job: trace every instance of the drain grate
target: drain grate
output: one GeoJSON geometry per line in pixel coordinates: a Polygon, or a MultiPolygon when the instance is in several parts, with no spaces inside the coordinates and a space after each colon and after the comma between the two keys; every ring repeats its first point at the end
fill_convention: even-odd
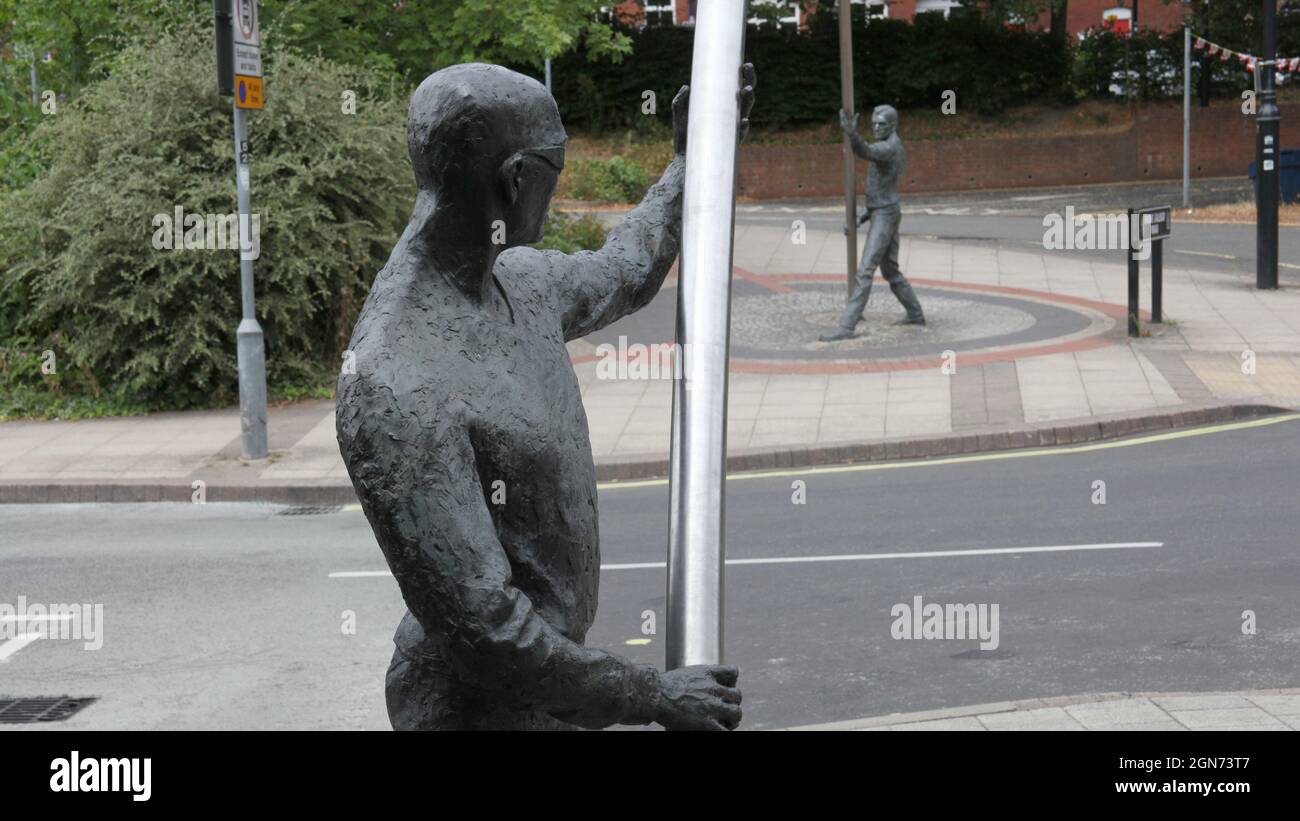
{"type": "Polygon", "coordinates": [[[338,512],[342,506],[295,506],[293,507],[287,507],[277,511],[276,515],[289,516],[318,515],[338,512]]]}
{"type": "Polygon", "coordinates": [[[0,724],[23,724],[62,721],[74,715],[98,699],[94,697],[75,698],[64,696],[60,697],[0,698],[0,724]]]}

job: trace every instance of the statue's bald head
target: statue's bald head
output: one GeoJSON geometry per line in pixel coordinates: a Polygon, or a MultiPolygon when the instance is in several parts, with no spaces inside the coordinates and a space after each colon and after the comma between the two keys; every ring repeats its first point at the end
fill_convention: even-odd
{"type": "Polygon", "coordinates": [[[470,63],[447,68],[429,75],[413,93],[408,113],[408,148],[418,185],[422,190],[439,190],[453,177],[469,182],[482,180],[515,152],[563,145],[566,138],[556,103],[544,86],[533,79],[500,66],[470,63]]]}

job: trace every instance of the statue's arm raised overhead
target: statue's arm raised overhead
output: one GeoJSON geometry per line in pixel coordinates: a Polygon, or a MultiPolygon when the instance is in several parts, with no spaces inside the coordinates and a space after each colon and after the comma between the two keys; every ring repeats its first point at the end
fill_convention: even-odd
{"type": "Polygon", "coordinates": [[[859,116],[856,112],[851,118],[842,109],[839,113],[840,124],[843,131],[849,138],[855,155],[859,158],[873,162],[887,162],[895,159],[895,149],[881,140],[871,143],[864,140],[857,130],[857,125],[859,116]]]}
{"type": "MultiPolygon", "coordinates": [[[[682,87],[672,101],[675,156],[656,184],[652,186],[638,206],[611,232],[601,250],[565,256],[552,252],[552,271],[565,337],[570,340],[585,336],[648,304],[659,290],[680,251],[686,163],[688,88],[682,87]]],[[[752,64],[744,64],[740,85],[740,118],[737,135],[742,141],[746,133],[754,97],[755,74],[752,64]]]]}
{"type": "Polygon", "coordinates": [[[597,251],[584,251],[565,256],[555,252],[547,253],[553,278],[551,292],[556,300],[565,337],[570,340],[585,336],[647,305],[660,289],[680,250],[685,173],[685,132],[688,92],[684,86],[673,100],[674,124],[679,130],[674,158],[637,206],[609,234],[604,245],[597,251]]]}

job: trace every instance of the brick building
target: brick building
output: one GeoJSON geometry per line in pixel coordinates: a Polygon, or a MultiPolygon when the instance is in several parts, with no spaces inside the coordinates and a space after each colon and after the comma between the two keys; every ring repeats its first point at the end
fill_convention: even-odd
{"type": "MultiPolygon", "coordinates": [[[[1069,33],[1077,34],[1091,28],[1107,25],[1122,30],[1129,30],[1136,5],[1139,27],[1169,30],[1181,27],[1184,11],[1181,4],[1167,4],[1159,0],[1069,0],[1067,19],[1069,33]]],[[[694,25],[694,12],[700,0],[627,0],[616,7],[618,15],[627,23],[653,25],[694,25]]],[[[918,13],[941,13],[946,16],[951,9],[960,6],[959,0],[850,0],[853,6],[867,6],[872,17],[912,20],[918,13]]],[[[776,6],[783,25],[804,25],[809,14],[797,0],[766,0],[771,5],[776,6]]],[[[1031,25],[1035,28],[1047,28],[1051,17],[1045,13],[1031,25]]]]}

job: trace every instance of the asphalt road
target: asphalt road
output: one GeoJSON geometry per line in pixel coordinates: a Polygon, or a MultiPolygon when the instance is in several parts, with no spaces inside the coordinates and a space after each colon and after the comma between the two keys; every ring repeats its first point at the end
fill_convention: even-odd
{"type": "MultiPolygon", "coordinates": [[[[1300,686],[1300,509],[1297,505],[1300,419],[1192,436],[1042,455],[995,454],[956,461],[733,477],[727,487],[729,559],[767,561],[732,565],[727,572],[727,653],[742,670],[747,729],[760,729],[1001,700],[1115,691],[1221,690],[1300,686]],[[892,609],[920,595],[924,603],[998,605],[998,647],[981,651],[978,640],[912,640],[891,638],[892,609]],[[1258,632],[1243,635],[1243,611],[1253,611],[1258,632]],[[806,504],[792,503],[794,481],[805,481],[806,504]],[[1094,504],[1098,480],[1105,482],[1106,504],[1094,504]],[[1086,549],[1077,546],[1136,543],[1150,546],[1086,549]]],[[[102,699],[63,726],[105,728],[386,728],[381,690],[391,634],[404,606],[359,511],[288,517],[271,505],[133,505],[0,506],[0,601],[104,604],[102,650],[65,640],[34,641],[0,662],[0,695],[94,695],[102,699]],[[355,635],[343,629],[354,613],[355,635]],[[381,575],[330,577],[360,571],[381,575]]],[[[644,611],[654,611],[662,628],[664,570],[612,566],[663,562],[667,488],[652,484],[603,488],[600,499],[604,565],[599,616],[588,641],[650,663],[663,663],[662,641],[642,633],[644,611]]]]}
{"type": "MultiPolygon", "coordinates": [[[[1141,183],[966,193],[945,195],[905,195],[902,201],[904,213],[900,231],[904,235],[961,243],[991,243],[1022,249],[1043,250],[1044,218],[1049,212],[1064,215],[1068,205],[1078,214],[1121,211],[1127,208],[1167,204],[1175,207],[1173,233],[1166,242],[1165,259],[1167,265],[1210,272],[1254,274],[1256,251],[1255,225],[1196,224],[1184,221],[1181,209],[1181,183],[1141,183]]],[[[737,206],[738,224],[789,225],[794,219],[803,219],[809,228],[838,231],[844,223],[842,200],[794,200],[744,204],[737,206]]],[[[1208,180],[1195,182],[1193,203],[1202,206],[1253,198],[1249,181],[1208,180]]],[[[1279,280],[1284,283],[1300,283],[1300,228],[1282,226],[1279,232],[1279,280]]],[[[1122,264],[1123,251],[1057,251],[1122,264]]]]}

